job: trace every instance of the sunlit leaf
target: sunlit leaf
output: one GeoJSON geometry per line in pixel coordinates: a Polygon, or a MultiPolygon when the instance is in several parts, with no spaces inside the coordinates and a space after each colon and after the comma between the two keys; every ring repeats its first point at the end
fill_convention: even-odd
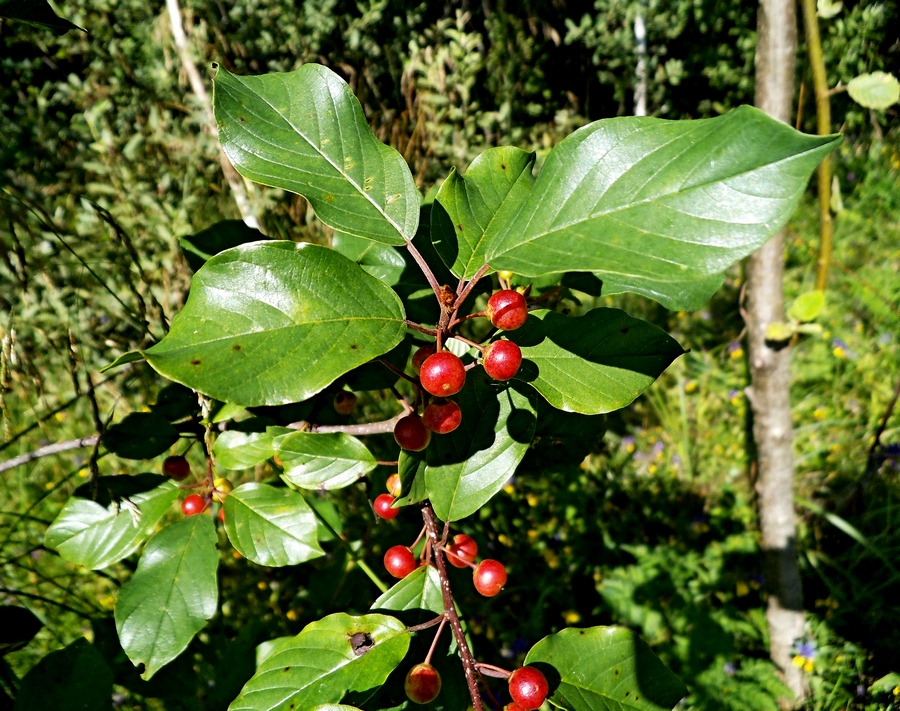
{"type": "Polygon", "coordinates": [[[436,569],[431,565],[425,565],[418,568],[398,582],[394,586],[377,598],[370,608],[374,610],[392,610],[396,611],[415,610],[428,610],[441,615],[444,609],[440,578],[436,569]]]}
{"type": "Polygon", "coordinates": [[[285,479],[299,488],[314,490],[321,489],[331,490],[348,486],[376,468],[377,460],[359,439],[343,433],[321,433],[295,432],[278,439],[277,452],[283,466],[285,479]]]}
{"type": "Polygon", "coordinates": [[[900,101],[900,82],[891,74],[883,72],[875,72],[859,75],[848,82],[847,89],[852,99],[866,108],[877,109],[885,109],[900,101]]]}

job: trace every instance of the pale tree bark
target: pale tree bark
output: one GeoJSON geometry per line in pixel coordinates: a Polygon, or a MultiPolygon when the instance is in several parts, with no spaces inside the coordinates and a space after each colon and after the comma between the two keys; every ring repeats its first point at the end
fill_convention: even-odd
{"type": "MultiPolygon", "coordinates": [[[[771,323],[784,320],[784,234],[783,230],[750,257],[747,269],[746,312],[751,382],[748,393],[753,415],[753,433],[757,454],[757,490],[759,505],[761,537],[768,602],[767,615],[771,658],[782,672],[786,683],[798,700],[804,697],[804,682],[801,671],[792,664],[794,644],[804,633],[802,590],[796,552],[796,522],[793,504],[794,469],[790,390],[790,347],[772,348],[765,341],[766,328],[771,323]]],[[[797,44],[797,20],[794,0],[761,0],[758,17],[758,44],[756,52],[756,106],[779,120],[791,123],[797,44]]]]}
{"type": "MultiPolygon", "coordinates": [[[[191,54],[191,47],[183,26],[178,0],[166,0],[174,42],[192,90],[202,105],[207,129],[213,137],[217,139],[218,133],[211,99],[191,54]]],[[[235,169],[219,143],[219,153],[220,163],[236,204],[244,222],[250,227],[259,229],[260,225],[251,200],[242,178],[235,169]]]]}

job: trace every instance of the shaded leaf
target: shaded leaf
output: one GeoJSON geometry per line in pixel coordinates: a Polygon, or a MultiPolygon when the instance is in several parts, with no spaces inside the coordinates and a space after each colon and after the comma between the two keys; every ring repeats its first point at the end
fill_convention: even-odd
{"type": "Polygon", "coordinates": [[[139,351],[131,351],[123,354],[116,358],[115,360],[101,368],[99,372],[103,373],[117,367],[135,362],[144,360],[144,354],[139,351]]]}
{"type": "Polygon", "coordinates": [[[195,635],[216,612],[218,595],[216,574],[219,558],[215,528],[210,518],[204,515],[195,515],[165,527],[150,540],[144,550],[133,578],[120,589],[115,610],[116,626],[121,644],[132,663],[145,665],[142,678],[149,679],[164,665],[179,655],[195,635]]]}
{"type": "Polygon", "coordinates": [[[570,271],[588,271],[617,286],[651,297],[671,308],[696,307],[709,296],[717,274],[761,245],[785,223],[804,192],[809,175],[841,138],[804,135],[747,105],[717,118],[689,121],[669,121],[644,117],[617,118],[595,122],[571,134],[550,153],[531,191],[511,220],[494,220],[496,233],[488,233],[490,267],[528,276],[570,271]]]}
{"type": "MultiPolygon", "coordinates": [[[[137,518],[128,505],[119,503],[120,499],[104,505],[86,498],[72,497],[65,505],[46,532],[44,544],[58,552],[62,558],[90,569],[102,569],[125,558],[136,550],[145,539],[152,535],[157,525],[179,496],[180,490],[174,482],[167,481],[152,490],[128,496],[128,500],[141,511],[137,518]]],[[[119,476],[115,477],[102,477],[100,481],[120,478],[125,483],[138,477],[119,476]]]]}
{"type": "Polygon", "coordinates": [[[307,503],[299,493],[263,484],[250,483],[239,486],[225,498],[225,530],[232,544],[243,556],[260,565],[275,566],[294,565],[324,555],[316,537],[317,519],[307,503]]]}
{"type": "Polygon", "coordinates": [[[269,239],[257,229],[248,226],[243,220],[233,219],[220,221],[197,233],[179,238],[179,246],[192,271],[198,271],[207,260],[224,250],[244,244],[269,239]]]}
{"type": "Polygon", "coordinates": [[[337,613],[310,624],[296,637],[280,641],[260,665],[255,675],[244,687],[240,695],[229,707],[229,711],[280,711],[309,709],[321,704],[339,704],[349,692],[362,700],[380,687],[406,654],[410,637],[404,625],[396,618],[373,614],[355,617],[342,613],[337,613]]]}
{"type": "Polygon", "coordinates": [[[24,676],[18,691],[14,711],[101,711],[112,708],[113,673],[101,655],[83,636],[63,649],[52,652],[42,659],[24,676]]]}
{"type": "Polygon", "coordinates": [[[499,491],[513,473],[530,445],[536,424],[535,408],[522,385],[498,383],[490,379],[480,367],[468,372],[465,387],[455,398],[462,412],[462,423],[450,434],[434,436],[426,452],[425,484],[436,514],[443,520],[459,520],[473,513],[499,491]]]}
{"type": "Polygon", "coordinates": [[[6,18],[20,21],[52,32],[59,37],[72,29],[84,30],[68,20],[57,15],[49,3],[45,0],[0,0],[0,18],[6,18]]]}
{"type": "Polygon", "coordinates": [[[328,490],[345,487],[353,483],[377,467],[377,460],[358,438],[342,433],[322,433],[294,432],[278,439],[277,452],[284,468],[284,479],[298,487],[311,490],[323,489],[328,490]]]}
{"type": "Polygon", "coordinates": [[[415,452],[401,449],[398,459],[398,471],[401,481],[401,495],[395,498],[394,508],[418,503],[428,498],[428,492],[425,483],[425,451],[415,452]]]}
{"type": "Polygon", "coordinates": [[[441,615],[444,610],[440,579],[437,570],[431,565],[425,565],[418,568],[401,580],[375,600],[370,609],[375,610],[391,610],[396,611],[419,610],[428,610],[441,615]]]}
{"type": "Polygon", "coordinates": [[[110,426],[103,435],[102,443],[112,453],[127,459],[149,459],[164,453],[178,441],[180,435],[165,417],[153,412],[138,412],[129,414],[121,421],[110,426]]]}
{"type": "Polygon", "coordinates": [[[341,375],[391,349],[404,337],[403,306],[391,289],[333,250],[312,244],[274,241],[255,243],[227,250],[209,260],[194,276],[188,301],[174,320],[166,338],[145,352],[148,362],[164,376],[223,401],[246,406],[284,404],[301,401],[323,389],[341,375]]]}
{"type": "Polygon", "coordinates": [[[390,286],[396,285],[407,268],[407,264],[403,254],[394,247],[360,237],[340,232],[335,232],[332,242],[333,249],[360,265],[364,271],[390,286]]]}
{"type": "Polygon", "coordinates": [[[318,64],[307,64],[290,73],[272,73],[261,76],[236,76],[220,68],[214,80],[214,108],[222,147],[239,173],[251,180],[304,195],[323,222],[337,230],[387,244],[401,245],[414,236],[419,219],[419,195],[408,167],[399,152],[379,142],[370,129],[358,100],[345,82],[332,71],[318,64]]]}
{"type": "Polygon", "coordinates": [[[5,605],[0,607],[0,657],[26,646],[43,626],[42,622],[38,619],[34,613],[23,607],[5,605]]]}
{"type": "Polygon", "coordinates": [[[553,406],[565,411],[591,415],[614,411],[628,405],[649,386],[684,351],[674,339],[654,325],[631,317],[621,310],[602,308],[595,309],[580,317],[570,317],[546,310],[531,312],[523,327],[506,335],[522,348],[523,364],[516,378],[526,380],[553,406]]]}
{"type": "Polygon", "coordinates": [[[512,147],[497,147],[483,152],[471,163],[464,176],[452,170],[436,194],[431,220],[448,220],[448,226],[441,225],[441,229],[432,228],[435,250],[454,275],[470,280],[486,262],[486,254],[491,245],[487,237],[498,233],[492,226],[493,220],[509,220],[533,187],[534,179],[532,171],[536,154],[512,147]]]}
{"type": "Polygon", "coordinates": [[[642,640],[630,630],[619,627],[595,627],[583,629],[567,629],[545,638],[532,647],[524,662],[542,668],[551,685],[551,700],[558,707],[572,711],[607,711],[611,709],[642,711],[670,711],[687,692],[683,684],[659,660],[642,640]]]}

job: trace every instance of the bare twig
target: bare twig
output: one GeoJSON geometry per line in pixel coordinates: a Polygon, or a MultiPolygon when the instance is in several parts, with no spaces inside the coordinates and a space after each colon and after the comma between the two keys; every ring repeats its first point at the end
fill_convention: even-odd
{"type": "Polygon", "coordinates": [[[343,433],[353,435],[359,435],[380,434],[393,432],[395,425],[406,413],[404,412],[388,420],[356,425],[325,425],[319,426],[303,421],[291,423],[287,427],[294,429],[319,433],[343,433]]]}
{"type": "Polygon", "coordinates": [[[421,269],[439,302],[441,299],[441,288],[434,275],[424,258],[411,241],[407,241],[406,246],[410,253],[421,269]]]}
{"type": "Polygon", "coordinates": [[[75,449],[95,446],[99,439],[99,435],[92,435],[90,436],[61,442],[57,442],[18,456],[1,463],[0,464],[0,473],[1,473],[44,457],[58,454],[75,449]]]}

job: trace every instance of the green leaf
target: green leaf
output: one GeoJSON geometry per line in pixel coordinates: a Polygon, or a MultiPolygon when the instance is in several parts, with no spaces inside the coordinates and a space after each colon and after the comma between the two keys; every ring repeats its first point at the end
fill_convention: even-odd
{"type": "Polygon", "coordinates": [[[156,413],[137,412],[129,414],[121,422],[111,425],[103,435],[102,444],[112,453],[127,459],[149,459],[164,453],[178,441],[179,437],[177,430],[163,417],[156,413]]]}
{"type": "Polygon", "coordinates": [[[794,334],[795,329],[792,325],[781,322],[773,322],[768,324],[765,334],[765,340],[778,343],[789,341],[794,334]]]}
{"type": "Polygon", "coordinates": [[[9,653],[25,647],[43,626],[42,622],[38,619],[34,613],[24,607],[4,605],[0,607],[0,658],[9,653]]]}
{"type": "Polygon", "coordinates": [[[900,82],[891,74],[883,72],[874,72],[854,77],[847,85],[848,92],[853,100],[864,107],[872,109],[885,109],[900,101],[900,82]]]}
{"type": "Polygon", "coordinates": [[[328,490],[346,487],[364,476],[377,467],[377,460],[359,439],[343,433],[321,433],[295,432],[278,439],[277,452],[284,468],[284,478],[295,486],[310,490],[324,489],[328,490]]]}
{"type": "Polygon", "coordinates": [[[25,675],[18,690],[14,711],[99,711],[112,710],[113,674],[103,657],[83,636],[63,649],[52,652],[45,657],[25,675]]]}
{"type": "Polygon", "coordinates": [[[324,555],[316,537],[317,519],[301,494],[292,491],[267,485],[251,483],[239,486],[225,498],[225,530],[235,549],[245,557],[259,565],[276,566],[294,565],[324,555]]]}
{"type": "Polygon", "coordinates": [[[644,117],[617,118],[595,122],[571,134],[552,151],[528,196],[509,220],[496,219],[485,238],[491,245],[488,255],[490,267],[532,277],[565,271],[590,271],[615,285],[653,298],[670,308],[692,307],[711,289],[712,277],[760,246],[785,223],[804,192],[809,175],[841,138],[804,135],[751,107],[741,107],[721,117],[692,121],[669,121],[644,117]]]}
{"type": "Polygon", "coordinates": [[[843,4],[841,0],[834,1],[832,0],[817,0],[817,15],[824,19],[829,19],[837,15],[843,9],[843,4]]]}
{"type": "Polygon", "coordinates": [[[208,516],[196,514],[164,528],[149,541],[143,552],[134,576],[120,589],[115,610],[116,627],[122,647],[134,665],[145,664],[142,678],[149,679],[164,665],[179,655],[195,635],[216,612],[218,595],[216,573],[219,560],[215,527],[208,516]]]}
{"type": "Polygon", "coordinates": [[[491,222],[511,219],[534,185],[533,169],[535,154],[512,147],[499,147],[488,150],[476,157],[463,177],[453,169],[437,193],[431,220],[449,220],[449,229],[432,229],[435,236],[434,247],[443,261],[457,277],[471,279],[486,262],[486,255],[491,244],[485,235],[497,235],[491,222]]]}
{"type": "Polygon", "coordinates": [[[163,375],[222,401],[246,406],[277,405],[301,401],[322,390],[341,375],[386,352],[403,339],[405,331],[403,306],[391,289],[333,250],[312,244],[272,240],[229,249],[210,259],[194,276],[188,301],[174,320],[166,338],[145,352],[149,364],[163,375]]]}
{"type": "Polygon", "coordinates": [[[551,701],[561,708],[573,711],[622,711],[629,709],[636,711],[670,711],[687,692],[683,684],[659,660],[642,640],[630,630],[618,627],[594,627],[583,629],[567,629],[544,638],[530,650],[525,660],[525,664],[548,665],[553,669],[547,677],[551,684],[551,701]]]}
{"type": "Polygon", "coordinates": [[[454,432],[446,435],[435,435],[426,451],[425,484],[436,514],[443,520],[459,520],[473,513],[498,492],[513,473],[530,445],[536,424],[535,407],[521,385],[497,383],[489,378],[480,367],[468,372],[465,387],[455,398],[462,412],[462,422],[454,432]]]}
{"type": "Polygon", "coordinates": [[[72,29],[84,30],[68,20],[60,17],[56,14],[50,4],[45,0],[0,0],[0,18],[6,18],[20,21],[52,32],[59,37],[72,29]]]}
{"type": "Polygon", "coordinates": [[[363,270],[389,286],[394,286],[398,284],[407,266],[404,256],[394,247],[360,237],[339,232],[335,232],[332,242],[333,248],[338,252],[361,266],[363,270]]]}
{"type": "Polygon", "coordinates": [[[809,322],[816,319],[824,307],[825,303],[825,291],[816,289],[799,295],[789,309],[788,316],[792,319],[801,322],[809,322]]]}
{"type": "Polygon", "coordinates": [[[142,352],[138,351],[131,351],[123,354],[116,358],[115,360],[101,368],[99,372],[103,373],[117,367],[135,362],[144,360],[144,356],[142,352]]]}
{"type": "Polygon", "coordinates": [[[401,450],[398,459],[398,473],[401,479],[401,495],[394,500],[393,508],[419,503],[429,497],[425,482],[425,451],[416,452],[401,450]]]}
{"type": "Polygon", "coordinates": [[[441,615],[444,609],[440,578],[436,569],[430,565],[418,568],[398,582],[394,586],[377,598],[370,608],[374,610],[391,610],[396,611],[419,610],[428,610],[441,615]]]}
{"type": "Polygon", "coordinates": [[[410,636],[402,622],[392,617],[374,614],[354,617],[341,612],[310,624],[294,638],[282,641],[260,665],[255,675],[244,687],[240,695],[229,707],[229,711],[281,711],[309,709],[321,704],[340,703],[348,693],[362,701],[383,684],[389,675],[403,659],[409,646],[410,636]]]}
{"type": "Polygon", "coordinates": [[[243,220],[232,219],[220,221],[199,232],[179,238],[179,245],[192,271],[196,272],[202,267],[204,263],[217,254],[227,249],[249,243],[269,239],[257,229],[248,226],[243,220]]]}
{"type": "MultiPolygon", "coordinates": [[[[105,506],[86,498],[74,497],[68,501],[48,529],[45,536],[44,545],[55,550],[66,560],[90,569],[102,569],[123,559],[135,551],[146,538],[153,534],[156,526],[180,494],[180,488],[170,480],[147,492],[134,495],[128,499],[131,505],[113,502],[105,506]],[[130,506],[137,506],[139,514],[130,506]]],[[[132,479],[138,477],[102,477],[101,479],[132,479]]]]}
{"type": "Polygon", "coordinates": [[[629,316],[620,309],[595,309],[580,317],[572,317],[544,310],[532,312],[521,328],[506,335],[522,348],[523,364],[516,378],[528,381],[552,406],[565,411],[591,415],[614,411],[629,404],[657,379],[674,359],[685,352],[676,341],[656,326],[629,316]]]}
{"type": "Polygon", "coordinates": [[[360,105],[346,83],[331,70],[316,64],[307,64],[290,73],[272,73],[261,76],[236,76],[220,68],[214,80],[214,106],[221,145],[238,172],[250,180],[295,192],[307,198],[321,221],[337,230],[387,244],[402,245],[414,237],[419,217],[419,195],[408,167],[399,152],[379,142],[371,131],[360,105]]]}
{"type": "Polygon", "coordinates": [[[292,431],[287,428],[270,427],[264,432],[244,432],[236,430],[229,430],[219,434],[213,447],[216,464],[220,467],[227,469],[238,470],[252,468],[273,457],[275,451],[274,441],[277,436],[282,436],[292,431]]]}

